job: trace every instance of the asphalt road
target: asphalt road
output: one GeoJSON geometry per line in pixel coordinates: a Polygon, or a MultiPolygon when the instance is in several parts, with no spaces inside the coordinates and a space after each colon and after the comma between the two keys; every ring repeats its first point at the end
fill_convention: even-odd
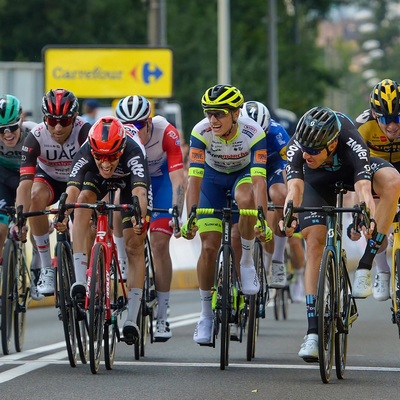
{"type": "Polygon", "coordinates": [[[267,318],[262,320],[256,348],[256,358],[250,362],[246,362],[246,343],[230,342],[230,365],[222,372],[219,367],[219,348],[200,347],[192,341],[193,330],[200,310],[198,290],[182,290],[172,292],[170,320],[173,336],[168,342],[148,344],[146,348],[146,356],[139,361],[134,360],[133,347],[118,342],[116,360],[113,370],[108,371],[101,365],[99,374],[93,376],[88,365],[79,364],[76,368],[70,368],[63,341],[62,325],[57,319],[57,312],[53,307],[29,309],[26,339],[23,352],[15,353],[14,348],[9,356],[0,356],[0,399],[111,399],[227,399],[231,400],[240,399],[346,399],[358,400],[398,398],[399,386],[397,378],[400,371],[400,342],[397,327],[392,324],[389,301],[380,303],[372,299],[358,300],[360,316],[350,331],[347,366],[344,380],[337,380],[334,371],[330,384],[323,384],[320,379],[318,365],[307,364],[297,355],[306,327],[305,304],[291,304],[287,320],[275,320],[272,307],[267,309],[267,318]]]}

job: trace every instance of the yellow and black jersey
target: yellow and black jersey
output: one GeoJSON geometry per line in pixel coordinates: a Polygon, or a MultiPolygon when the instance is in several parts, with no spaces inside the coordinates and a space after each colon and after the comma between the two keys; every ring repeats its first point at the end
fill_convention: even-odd
{"type": "Polygon", "coordinates": [[[370,155],[373,157],[379,157],[392,163],[400,163],[400,138],[390,141],[383,131],[382,132],[376,119],[372,115],[371,110],[366,110],[356,118],[355,125],[366,143],[370,151],[370,155]]]}

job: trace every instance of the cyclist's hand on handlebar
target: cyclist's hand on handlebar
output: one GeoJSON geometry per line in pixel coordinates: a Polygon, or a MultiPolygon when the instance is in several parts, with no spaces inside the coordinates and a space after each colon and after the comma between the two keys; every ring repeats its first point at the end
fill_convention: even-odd
{"type": "Polygon", "coordinates": [[[179,223],[177,227],[175,225],[175,219],[173,218],[169,221],[169,225],[172,229],[175,237],[177,238],[181,237],[181,232],[182,222],[181,218],[178,219],[178,223],[179,223]]]}
{"type": "Polygon", "coordinates": [[[56,217],[53,223],[55,228],[57,231],[62,233],[66,231],[67,231],[68,227],[69,219],[68,215],[66,215],[62,222],[57,222],[56,217]]]}
{"type": "Polygon", "coordinates": [[[364,235],[366,239],[370,239],[374,237],[377,231],[377,226],[376,221],[372,218],[370,218],[370,226],[366,228],[365,224],[362,228],[364,235]]]}
{"type": "Polygon", "coordinates": [[[261,222],[258,220],[254,228],[256,236],[260,241],[265,242],[263,241],[267,242],[271,240],[273,236],[273,233],[271,229],[267,224],[265,221],[265,227],[263,230],[261,222]]]}
{"type": "Polygon", "coordinates": [[[135,217],[133,217],[132,216],[131,221],[133,225],[134,232],[138,235],[140,235],[146,232],[148,232],[147,231],[149,224],[149,217],[145,217],[145,218],[142,217],[140,221],[137,221],[135,217]]]}
{"type": "Polygon", "coordinates": [[[193,220],[193,225],[190,230],[188,225],[189,221],[188,219],[181,227],[181,231],[180,229],[181,235],[182,237],[186,239],[191,240],[196,236],[196,231],[197,233],[198,228],[196,224],[196,219],[193,220]]]}
{"type": "Polygon", "coordinates": [[[285,227],[284,224],[284,218],[281,219],[278,224],[281,233],[290,238],[296,231],[298,227],[298,221],[297,217],[293,216],[292,216],[290,220],[290,225],[285,227]]]}
{"type": "Polygon", "coordinates": [[[12,237],[15,240],[25,242],[27,241],[27,235],[28,229],[27,225],[23,225],[20,231],[19,227],[17,225],[13,225],[11,229],[12,237]]]}

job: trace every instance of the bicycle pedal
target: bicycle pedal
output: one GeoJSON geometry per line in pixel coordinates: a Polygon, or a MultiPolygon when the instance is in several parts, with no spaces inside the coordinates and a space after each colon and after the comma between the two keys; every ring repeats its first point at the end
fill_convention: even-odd
{"type": "Polygon", "coordinates": [[[319,359],[315,357],[302,357],[305,362],[310,363],[319,363],[319,359]]]}
{"type": "Polygon", "coordinates": [[[130,336],[125,336],[120,338],[121,343],[122,342],[124,342],[128,345],[134,345],[138,340],[139,339],[132,335],[128,335],[130,336]]]}
{"type": "Polygon", "coordinates": [[[199,346],[204,347],[213,347],[213,343],[199,343],[198,342],[199,346]]]}

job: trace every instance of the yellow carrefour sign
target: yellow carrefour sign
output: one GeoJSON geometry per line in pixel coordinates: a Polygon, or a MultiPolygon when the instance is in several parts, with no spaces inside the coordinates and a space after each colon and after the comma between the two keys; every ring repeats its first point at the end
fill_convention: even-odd
{"type": "Polygon", "coordinates": [[[154,98],[168,98],[172,96],[172,69],[173,57],[172,50],[168,48],[131,48],[111,47],[107,48],[85,47],[49,47],[43,48],[44,70],[44,79],[45,91],[57,88],[65,88],[73,92],[77,97],[118,98],[133,94],[137,94],[154,98]]]}

